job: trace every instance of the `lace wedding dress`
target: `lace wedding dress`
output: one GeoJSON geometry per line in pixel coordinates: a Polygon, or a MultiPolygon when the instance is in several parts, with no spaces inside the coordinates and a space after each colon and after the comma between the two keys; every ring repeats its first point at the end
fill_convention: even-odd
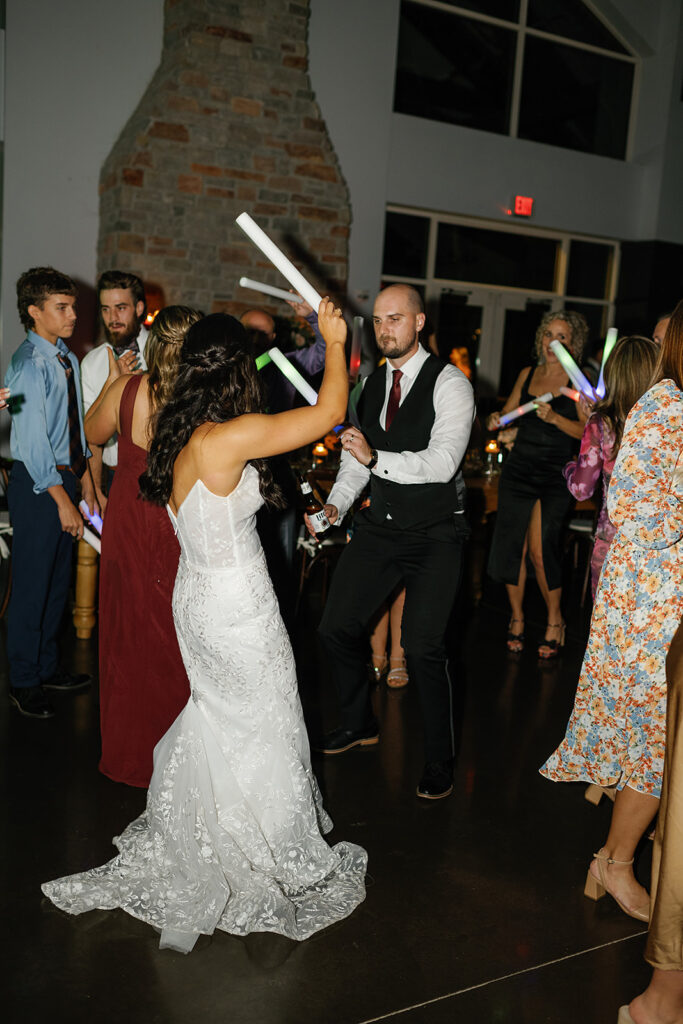
{"type": "Polygon", "coordinates": [[[320,834],[331,829],[310,764],[309,748],[298,695],[292,651],[280,615],[255,526],[255,514],[262,502],[256,469],[248,464],[236,489],[227,497],[216,496],[197,480],[174,520],[182,551],[173,599],[174,621],[191,688],[191,699],[154,750],[154,769],[145,812],[113,840],[120,854],[103,866],[43,884],[43,892],[60,908],[74,915],[92,909],[122,909],[161,931],[160,947],[190,952],[199,934],[211,934],[216,928],[238,935],[267,930],[300,940],[350,914],[363,899],[367,854],[358,846],[342,842],[331,848],[320,834]]]}

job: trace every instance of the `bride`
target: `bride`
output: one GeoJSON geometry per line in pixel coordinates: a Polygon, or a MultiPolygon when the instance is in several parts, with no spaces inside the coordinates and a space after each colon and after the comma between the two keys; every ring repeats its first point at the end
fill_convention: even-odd
{"type": "Polygon", "coordinates": [[[255,514],[264,501],[277,503],[278,495],[264,459],[311,443],[344,419],[346,407],[345,322],[329,300],[322,300],[318,319],[326,345],[325,373],[317,405],[270,416],[262,414],[259,378],[243,326],[227,314],[213,314],[191,326],[183,346],[180,368],[173,394],[159,416],[146,472],[140,479],[143,497],[167,508],[182,548],[173,598],[175,628],[191,687],[189,702],[155,749],[153,773],[145,812],[113,840],[120,853],[106,865],[42,885],[43,892],[60,908],[75,915],[91,909],[122,909],[161,931],[160,947],[190,952],[198,936],[218,929],[237,935],[268,930],[299,940],[349,915],[363,899],[367,854],[358,846],[342,842],[331,848],[320,834],[331,829],[310,764],[309,747],[299,701],[293,658],[255,528],[255,514]]]}

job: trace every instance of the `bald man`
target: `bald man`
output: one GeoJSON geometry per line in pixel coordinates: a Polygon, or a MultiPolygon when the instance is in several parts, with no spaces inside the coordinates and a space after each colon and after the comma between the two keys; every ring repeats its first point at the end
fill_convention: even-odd
{"type": "MultiPolygon", "coordinates": [[[[314,344],[308,347],[285,352],[285,357],[296,366],[310,382],[313,377],[324,369],[325,355],[325,343],[318,329],[317,313],[305,301],[300,303],[289,303],[294,312],[308,322],[314,332],[315,340],[314,344]]],[[[293,407],[298,393],[289,380],[274,366],[268,364],[262,372],[268,395],[268,406],[271,413],[283,412],[293,407]]],[[[257,355],[276,345],[276,330],[274,318],[264,310],[255,308],[245,312],[240,319],[253,341],[257,355]]]]}
{"type": "Polygon", "coordinates": [[[339,522],[369,482],[371,487],[371,506],[356,515],[354,532],[337,565],[319,630],[333,665],[341,712],[341,726],[325,737],[318,748],[328,756],[379,743],[379,729],[372,710],[366,666],[368,620],[401,580],[407,586],[401,633],[410,681],[417,689],[422,715],[426,764],[416,791],[419,798],[433,801],[448,796],[453,788],[454,747],[451,686],[444,635],[460,581],[463,544],[468,532],[464,517],[464,483],[460,469],[468,444],[475,412],[472,385],[461,371],[425,350],[417,341],[425,319],[420,294],[408,285],[391,285],[377,296],[373,317],[377,346],[387,361],[366,379],[357,408],[359,426],[343,431],[341,467],[325,509],[330,522],[339,522]]]}

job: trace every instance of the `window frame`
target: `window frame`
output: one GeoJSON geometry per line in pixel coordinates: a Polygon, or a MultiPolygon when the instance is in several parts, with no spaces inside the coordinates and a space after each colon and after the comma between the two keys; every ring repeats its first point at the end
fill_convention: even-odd
{"type": "MultiPolygon", "coordinates": [[[[593,15],[597,18],[628,52],[625,54],[527,26],[528,0],[520,0],[519,20],[515,22],[482,13],[439,0],[409,0],[411,3],[511,30],[517,32],[514,60],[508,131],[502,134],[512,138],[518,138],[526,37],[532,36],[631,64],[634,70],[629,116],[623,157],[608,157],[608,159],[620,159],[626,162],[632,159],[635,133],[636,113],[639,102],[642,61],[625,38],[610,23],[590,0],[581,0],[593,15]]],[[[586,155],[599,156],[595,153],[583,150],[576,150],[586,155]]],[[[538,143],[549,145],[554,143],[538,143]]]]}

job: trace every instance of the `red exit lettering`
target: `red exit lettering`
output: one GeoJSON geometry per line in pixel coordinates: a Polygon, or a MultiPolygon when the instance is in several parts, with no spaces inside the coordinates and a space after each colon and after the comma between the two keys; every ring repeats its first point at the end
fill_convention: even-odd
{"type": "Polygon", "coordinates": [[[514,198],[514,213],[518,216],[530,217],[532,213],[534,198],[518,195],[514,198]]]}

